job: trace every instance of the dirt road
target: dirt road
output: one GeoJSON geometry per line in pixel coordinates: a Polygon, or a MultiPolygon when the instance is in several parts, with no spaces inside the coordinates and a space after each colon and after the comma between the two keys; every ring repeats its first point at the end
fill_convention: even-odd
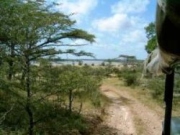
{"type": "Polygon", "coordinates": [[[109,135],[160,135],[162,130],[162,115],[156,114],[158,113],[148,107],[130,94],[130,92],[126,89],[131,89],[123,86],[119,87],[112,86],[108,84],[102,86],[101,89],[102,94],[103,94],[107,97],[108,97],[111,102],[105,111],[106,115],[104,120],[101,124],[101,126],[110,127],[108,128],[114,129],[112,134],[106,134],[109,135]]]}

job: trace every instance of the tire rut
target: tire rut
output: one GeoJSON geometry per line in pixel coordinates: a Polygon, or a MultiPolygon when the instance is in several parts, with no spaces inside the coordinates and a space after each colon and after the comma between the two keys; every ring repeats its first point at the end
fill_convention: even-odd
{"type": "Polygon", "coordinates": [[[132,97],[126,90],[123,89],[127,89],[124,87],[120,88],[120,89],[110,85],[103,85],[101,88],[101,93],[107,97],[111,102],[108,106],[105,111],[107,115],[101,125],[103,125],[112,128],[115,132],[111,135],[160,135],[162,130],[162,119],[157,113],[146,106],[137,99],[134,98],[136,97],[132,97]]]}

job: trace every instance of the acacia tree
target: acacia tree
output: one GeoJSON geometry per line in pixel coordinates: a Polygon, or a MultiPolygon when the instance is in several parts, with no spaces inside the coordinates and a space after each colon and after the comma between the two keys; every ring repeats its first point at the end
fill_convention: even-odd
{"type": "Polygon", "coordinates": [[[148,38],[147,45],[145,46],[145,50],[148,52],[146,53],[151,53],[157,46],[157,42],[155,28],[155,24],[151,22],[148,26],[145,27],[146,34],[147,40],[148,38]]]}
{"type": "MultiPolygon", "coordinates": [[[[79,113],[80,113],[83,106],[83,100],[87,98],[93,100],[91,100],[94,105],[98,105],[99,102],[96,100],[98,100],[97,96],[100,96],[97,94],[99,94],[97,89],[99,88],[101,79],[103,79],[96,76],[92,74],[94,73],[90,72],[87,72],[87,68],[70,66],[65,66],[67,67],[62,67],[63,73],[62,71],[59,77],[59,81],[61,86],[61,88],[65,89],[61,92],[65,93],[66,96],[67,94],[68,100],[67,107],[69,112],[71,113],[73,108],[73,103],[75,99],[79,99],[80,105],[79,109],[79,113]]],[[[92,70],[91,68],[90,70],[92,70]]]]}
{"type": "Polygon", "coordinates": [[[135,56],[123,55],[119,55],[119,58],[123,58],[125,61],[125,65],[132,64],[132,62],[136,61],[136,57],[135,56]]]}
{"type": "Polygon", "coordinates": [[[22,75],[21,79],[21,83],[22,87],[26,92],[26,98],[25,109],[29,117],[29,135],[33,135],[34,121],[34,117],[31,100],[32,100],[33,93],[31,85],[32,81],[31,72],[31,62],[36,60],[41,57],[64,53],[71,53],[79,56],[87,54],[87,53],[83,51],[77,52],[74,50],[68,50],[64,51],[56,48],[63,46],[69,46],[69,40],[76,39],[81,39],[85,40],[90,43],[94,42],[94,35],[90,34],[85,31],[80,29],[74,28],[75,21],[73,21],[66,15],[62,13],[49,9],[49,6],[46,7],[43,2],[31,1],[24,2],[20,0],[10,0],[4,1],[0,0],[1,10],[0,8],[1,15],[0,20],[3,20],[4,23],[0,24],[0,38],[1,46],[5,48],[6,51],[7,61],[9,65],[9,80],[11,80],[14,73],[15,62],[18,60],[21,64],[20,63],[21,75],[22,75]]]}

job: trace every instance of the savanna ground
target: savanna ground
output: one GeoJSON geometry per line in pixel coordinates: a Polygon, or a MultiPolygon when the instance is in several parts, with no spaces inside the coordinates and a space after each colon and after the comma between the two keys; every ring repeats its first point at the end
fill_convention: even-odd
{"type": "Polygon", "coordinates": [[[118,79],[119,78],[109,78],[104,80],[102,85],[101,88],[101,93],[107,98],[109,102],[102,112],[101,116],[102,120],[94,130],[95,131],[91,134],[94,135],[157,135],[161,134],[162,128],[163,113],[163,109],[157,105],[158,104],[152,101],[147,101],[151,98],[147,96],[145,91],[139,90],[141,88],[133,88],[125,86],[123,81],[118,79]]]}
{"type": "MultiPolygon", "coordinates": [[[[54,67],[45,62],[38,67],[32,67],[32,81],[33,79],[31,90],[33,94],[31,98],[30,107],[33,114],[33,133],[39,135],[157,135],[161,134],[162,128],[162,124],[164,113],[163,103],[164,81],[164,76],[153,78],[145,78],[142,80],[139,79],[141,75],[142,70],[137,68],[133,69],[126,69],[128,68],[118,69],[108,65],[106,66],[93,68],[90,66],[68,66],[54,67]]],[[[20,87],[23,85],[14,78],[9,88],[5,81],[2,90],[8,88],[9,91],[2,91],[0,95],[3,102],[1,104],[0,108],[2,108],[0,120],[0,134],[6,135],[12,135],[16,134],[20,135],[29,134],[29,117],[24,106],[26,105],[26,96],[25,91],[20,87]]],[[[178,116],[179,114],[179,98],[175,98],[173,115],[178,116]]],[[[175,76],[177,81],[175,85],[176,92],[179,92],[179,76],[175,76]]]]}

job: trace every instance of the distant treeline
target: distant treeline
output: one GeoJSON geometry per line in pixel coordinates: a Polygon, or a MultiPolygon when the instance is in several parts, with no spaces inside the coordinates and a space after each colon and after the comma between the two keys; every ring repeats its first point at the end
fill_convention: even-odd
{"type": "MultiPolygon", "coordinates": [[[[123,62],[121,63],[126,62],[128,61],[125,59],[64,59],[58,58],[54,58],[49,60],[54,62],[69,61],[78,61],[76,62],[81,61],[95,61],[110,62],[123,62]]],[[[142,60],[132,59],[134,60],[127,60],[130,62],[136,62],[140,63],[144,61],[142,60]]]]}

